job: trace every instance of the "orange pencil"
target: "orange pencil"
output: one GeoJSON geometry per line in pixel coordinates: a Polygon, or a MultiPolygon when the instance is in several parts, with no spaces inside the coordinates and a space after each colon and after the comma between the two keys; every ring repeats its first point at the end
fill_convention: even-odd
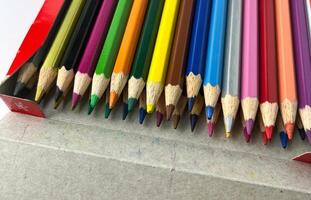
{"type": "Polygon", "coordinates": [[[296,86],[293,49],[292,40],[291,22],[290,17],[290,8],[289,1],[279,0],[275,0],[276,20],[276,33],[277,47],[278,69],[279,93],[279,97],[281,113],[285,128],[287,134],[289,139],[292,139],[293,135],[296,116],[297,108],[297,99],[296,86]]]}
{"type": "Polygon", "coordinates": [[[148,4],[148,0],[135,0],[132,6],[131,12],[128,21],[124,34],[119,51],[113,71],[111,79],[110,93],[109,106],[112,109],[115,105],[121,93],[127,82],[130,71],[135,53],[136,48],[140,34],[141,29],[144,19],[145,12],[148,4]]]}

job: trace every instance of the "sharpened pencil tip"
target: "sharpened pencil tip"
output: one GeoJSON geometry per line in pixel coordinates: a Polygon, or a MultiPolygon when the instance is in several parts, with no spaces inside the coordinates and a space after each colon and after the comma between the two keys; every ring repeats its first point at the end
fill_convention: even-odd
{"type": "Polygon", "coordinates": [[[208,130],[207,128],[209,137],[212,137],[214,133],[215,125],[214,123],[210,122],[208,122],[208,130]]]}
{"type": "Polygon", "coordinates": [[[62,101],[64,97],[63,95],[63,91],[60,90],[59,87],[56,87],[56,89],[54,97],[54,102],[55,100],[54,105],[54,109],[57,109],[60,104],[62,101]]]}
{"type": "Polygon", "coordinates": [[[305,130],[306,134],[309,144],[311,144],[311,130],[305,130]]]}
{"type": "Polygon", "coordinates": [[[245,121],[245,125],[246,131],[248,135],[251,135],[253,130],[254,125],[254,121],[251,119],[245,121]]]}
{"type": "Polygon", "coordinates": [[[231,133],[230,132],[226,132],[225,135],[228,140],[231,136],[231,133]]]}
{"type": "Polygon", "coordinates": [[[224,117],[225,131],[230,133],[232,130],[233,125],[234,121],[234,118],[230,117],[224,117]]]}
{"type": "Polygon", "coordinates": [[[268,126],[270,127],[265,127],[265,132],[268,140],[271,140],[272,138],[274,127],[275,126],[268,126]]]}
{"type": "Polygon", "coordinates": [[[167,120],[170,120],[172,116],[173,112],[175,108],[175,106],[170,104],[171,105],[166,106],[166,116],[167,120]]]}
{"type": "Polygon", "coordinates": [[[243,130],[244,139],[246,143],[249,143],[250,141],[251,135],[249,134],[248,133],[246,129],[246,127],[244,127],[243,130]]]}
{"type": "Polygon", "coordinates": [[[132,112],[137,103],[138,100],[134,98],[128,98],[128,112],[132,112]]]}
{"type": "Polygon", "coordinates": [[[191,112],[195,101],[195,98],[193,97],[189,98],[188,99],[188,111],[191,112]]]}
{"type": "Polygon", "coordinates": [[[105,104],[104,115],[106,119],[108,119],[111,112],[111,109],[110,109],[108,104],[105,104]]]}
{"type": "Polygon", "coordinates": [[[287,148],[288,142],[288,138],[287,134],[283,131],[281,131],[280,134],[280,138],[281,144],[284,149],[287,148]]]}
{"type": "Polygon", "coordinates": [[[96,106],[99,100],[98,96],[96,95],[91,95],[90,99],[89,100],[89,105],[88,114],[90,115],[92,113],[96,106]]]}
{"type": "Polygon", "coordinates": [[[172,116],[173,128],[176,129],[177,129],[180,119],[180,116],[178,115],[174,115],[172,116]]]}
{"type": "Polygon", "coordinates": [[[191,130],[193,132],[197,123],[198,119],[198,116],[194,114],[190,114],[190,118],[191,130]]]}
{"type": "Polygon", "coordinates": [[[268,144],[268,141],[265,131],[261,133],[263,144],[266,145],[268,144]]]}
{"type": "Polygon", "coordinates": [[[302,128],[298,128],[299,133],[301,140],[303,140],[304,141],[306,137],[306,134],[304,129],[302,128]]]}
{"type": "Polygon", "coordinates": [[[119,98],[118,94],[116,92],[112,91],[111,90],[109,97],[109,108],[112,109],[116,104],[119,98]]]}
{"type": "Polygon", "coordinates": [[[139,111],[139,123],[142,124],[143,124],[145,118],[147,114],[146,109],[142,108],[140,108],[139,111]]]}
{"type": "Polygon", "coordinates": [[[26,87],[26,85],[20,82],[17,82],[13,93],[14,96],[19,96],[26,87]]]}
{"type": "Polygon", "coordinates": [[[288,123],[286,124],[285,125],[285,129],[288,136],[288,139],[291,140],[292,140],[294,131],[294,123],[288,123]]]}
{"type": "Polygon", "coordinates": [[[206,116],[208,120],[211,120],[214,112],[214,108],[211,106],[207,106],[205,109],[206,116]]]}
{"type": "Polygon", "coordinates": [[[35,101],[38,103],[40,103],[45,93],[45,92],[41,86],[38,86],[37,89],[35,97],[35,101]]]}
{"type": "Polygon", "coordinates": [[[147,104],[147,113],[151,114],[152,113],[154,112],[155,108],[155,106],[151,104],[147,104]]]}
{"type": "Polygon", "coordinates": [[[128,104],[127,103],[123,103],[123,111],[122,120],[125,120],[128,114],[128,104]]]}
{"type": "Polygon", "coordinates": [[[163,120],[163,114],[162,113],[157,111],[156,114],[156,123],[157,127],[160,127],[163,120]]]}
{"type": "Polygon", "coordinates": [[[81,97],[79,94],[73,93],[72,98],[72,109],[73,111],[76,107],[81,97]]]}

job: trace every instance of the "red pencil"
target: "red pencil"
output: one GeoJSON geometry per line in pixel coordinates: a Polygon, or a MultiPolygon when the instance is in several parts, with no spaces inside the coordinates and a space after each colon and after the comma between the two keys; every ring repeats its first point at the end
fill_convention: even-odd
{"type": "Polygon", "coordinates": [[[274,128],[277,115],[278,111],[278,101],[277,80],[276,43],[275,20],[274,0],[259,0],[259,12],[260,48],[259,81],[260,79],[259,92],[259,96],[260,108],[262,115],[263,123],[265,127],[265,133],[268,140],[272,139],[273,128],[274,128]]]}

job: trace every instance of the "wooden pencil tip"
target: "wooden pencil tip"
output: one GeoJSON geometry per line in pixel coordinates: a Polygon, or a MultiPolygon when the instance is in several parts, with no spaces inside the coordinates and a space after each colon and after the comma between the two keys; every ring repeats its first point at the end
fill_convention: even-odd
{"type": "Polygon", "coordinates": [[[249,143],[251,138],[251,136],[252,135],[248,134],[246,127],[244,127],[243,130],[244,139],[246,143],[249,143]]]}
{"type": "Polygon", "coordinates": [[[286,133],[283,131],[281,131],[280,134],[280,138],[281,144],[284,149],[287,148],[288,141],[288,137],[286,133]]]}
{"type": "Polygon", "coordinates": [[[174,115],[172,116],[173,128],[176,129],[177,129],[180,119],[180,116],[178,115],[174,115]]]}
{"type": "Polygon", "coordinates": [[[214,132],[215,126],[216,125],[212,122],[208,122],[207,127],[208,125],[208,129],[207,129],[209,137],[212,137],[214,132]]]}
{"type": "Polygon", "coordinates": [[[79,94],[73,93],[72,98],[72,110],[74,110],[78,103],[81,97],[79,94]]]}
{"type": "Polygon", "coordinates": [[[116,104],[119,98],[118,94],[116,92],[112,91],[111,90],[109,97],[109,108],[112,109],[116,104]]]}
{"type": "Polygon", "coordinates": [[[170,120],[172,116],[173,112],[175,108],[175,106],[171,104],[167,106],[166,107],[166,116],[167,120],[170,120]]]}
{"type": "Polygon", "coordinates": [[[45,92],[41,86],[38,86],[37,89],[35,97],[35,101],[38,103],[40,103],[45,93],[45,92]]]}
{"type": "Polygon", "coordinates": [[[18,81],[16,84],[13,94],[15,96],[19,96],[25,88],[27,86],[21,82],[18,81]]]}
{"type": "Polygon", "coordinates": [[[145,118],[147,113],[145,109],[144,108],[140,108],[139,111],[139,123],[142,124],[143,124],[145,118]]]}
{"type": "Polygon", "coordinates": [[[270,127],[265,127],[265,132],[268,140],[271,140],[272,138],[274,127],[275,126],[268,126],[270,127]]]}
{"type": "Polygon", "coordinates": [[[304,141],[306,137],[306,134],[304,129],[302,128],[298,128],[299,133],[301,140],[303,140],[304,141]]]}
{"type": "Polygon", "coordinates": [[[226,132],[225,135],[228,140],[231,136],[231,133],[230,132],[226,132]]]}
{"type": "Polygon", "coordinates": [[[157,111],[156,114],[156,123],[157,127],[160,127],[163,120],[163,114],[162,113],[157,111]]]}
{"type": "Polygon", "coordinates": [[[286,123],[285,125],[285,129],[288,136],[288,139],[291,140],[292,140],[294,131],[294,123],[286,123]]]}
{"type": "Polygon", "coordinates": [[[123,111],[122,120],[125,120],[128,114],[128,104],[127,103],[123,103],[123,111]]]}
{"type": "Polygon", "coordinates": [[[151,114],[152,113],[154,112],[155,108],[155,106],[151,104],[147,104],[147,113],[151,114]]]}

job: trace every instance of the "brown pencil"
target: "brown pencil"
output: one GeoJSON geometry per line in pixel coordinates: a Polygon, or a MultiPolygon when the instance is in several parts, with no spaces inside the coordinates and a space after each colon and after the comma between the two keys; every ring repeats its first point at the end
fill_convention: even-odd
{"type": "Polygon", "coordinates": [[[187,98],[186,94],[180,97],[178,102],[176,106],[172,115],[172,121],[174,129],[177,129],[180,119],[184,112],[187,104],[187,98]]]}
{"type": "Polygon", "coordinates": [[[163,118],[165,114],[165,101],[164,92],[162,92],[162,93],[158,102],[157,101],[156,112],[156,119],[157,127],[161,127],[160,126],[163,120],[163,118]]]}
{"type": "Polygon", "coordinates": [[[203,109],[204,103],[204,99],[202,95],[200,93],[195,99],[195,101],[192,109],[190,113],[190,117],[191,129],[192,133],[194,131],[195,127],[203,109]]]}

